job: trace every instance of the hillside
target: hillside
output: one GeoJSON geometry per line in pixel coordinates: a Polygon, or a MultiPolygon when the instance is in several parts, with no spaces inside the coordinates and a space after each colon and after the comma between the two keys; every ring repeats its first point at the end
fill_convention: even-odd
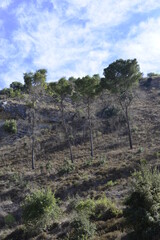
{"type": "MultiPolygon", "coordinates": [[[[115,203],[120,210],[124,208],[123,203],[130,189],[130,179],[131,175],[138,166],[140,160],[144,159],[150,164],[159,167],[160,147],[160,113],[159,109],[160,99],[160,78],[155,78],[146,86],[147,80],[141,81],[130,109],[130,116],[133,141],[133,150],[129,149],[128,137],[121,113],[105,117],[103,113],[105,109],[112,106],[119,110],[119,107],[111,96],[105,95],[95,101],[93,111],[95,116],[94,121],[94,157],[91,161],[90,152],[90,145],[84,114],[86,113],[81,111],[78,105],[78,113],[73,108],[70,101],[67,102],[67,111],[65,117],[67,122],[72,128],[74,138],[73,145],[74,167],[67,173],[66,169],[69,165],[65,165],[70,156],[68,146],[61,128],[61,121],[59,112],[56,104],[53,104],[51,97],[45,96],[41,100],[40,104],[36,113],[36,127],[35,131],[36,139],[35,156],[36,154],[35,169],[31,168],[32,153],[31,148],[31,123],[28,117],[29,106],[26,99],[11,99],[1,100],[0,113],[0,224],[0,239],[4,240],[41,239],[68,239],[67,237],[74,212],[70,206],[75,199],[80,198],[85,199],[89,197],[95,199],[105,195],[115,203]],[[47,189],[49,186],[55,194],[55,197],[60,199],[60,203],[63,213],[58,223],[53,223],[49,229],[42,233],[37,234],[37,236],[25,236],[22,226],[22,204],[27,194],[36,189],[43,188],[47,189]],[[4,131],[3,125],[6,119],[12,118],[16,119],[18,132],[15,134],[9,134],[4,131]],[[6,216],[11,213],[15,220],[11,223],[6,224],[6,216]]],[[[97,228],[95,240],[116,239],[129,239],[128,235],[130,231],[125,228],[123,216],[121,216],[95,221],[97,228]]]]}

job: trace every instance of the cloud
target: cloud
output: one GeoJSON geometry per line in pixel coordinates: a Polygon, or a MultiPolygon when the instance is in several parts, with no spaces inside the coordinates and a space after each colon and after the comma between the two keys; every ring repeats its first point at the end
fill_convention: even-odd
{"type": "MultiPolygon", "coordinates": [[[[152,11],[160,8],[160,1],[154,0],[134,0],[130,1],[126,0],[93,0],[42,0],[28,1],[24,0],[19,2],[15,8],[11,10],[11,14],[15,16],[18,23],[18,28],[12,30],[11,39],[3,39],[0,43],[2,50],[0,54],[0,62],[1,68],[4,64],[6,69],[0,76],[7,85],[13,81],[23,81],[23,72],[30,71],[34,71],[40,68],[48,68],[48,81],[54,81],[63,76],[69,77],[73,76],[77,77],[89,74],[102,73],[104,67],[116,58],[132,58],[137,57],[143,71],[158,71],[159,63],[158,55],[160,52],[158,42],[160,42],[160,30],[159,18],[150,18],[149,12],[152,16],[152,11]],[[135,16],[135,14],[143,15],[143,21],[136,26],[129,20],[135,16]],[[126,24],[132,24],[127,27],[129,31],[126,34],[126,24]],[[124,39],[121,39],[119,32],[123,33],[124,39]],[[119,28],[123,23],[123,28],[119,28]]],[[[0,7],[2,3],[11,3],[11,0],[1,1],[0,7]]]]}
{"type": "Polygon", "coordinates": [[[1,0],[0,3],[0,8],[5,9],[14,1],[12,0],[1,0]]]}
{"type": "Polygon", "coordinates": [[[116,45],[115,52],[118,52],[121,57],[124,58],[137,58],[143,72],[146,74],[149,72],[160,72],[160,43],[160,17],[155,19],[153,18],[147,19],[149,20],[145,22],[141,22],[138,26],[134,26],[131,30],[126,39],[118,42],[116,45]]]}

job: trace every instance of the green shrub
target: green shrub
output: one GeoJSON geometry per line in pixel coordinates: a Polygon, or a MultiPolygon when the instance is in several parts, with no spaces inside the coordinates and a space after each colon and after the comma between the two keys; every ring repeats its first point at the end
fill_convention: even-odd
{"type": "Polygon", "coordinates": [[[57,220],[60,214],[60,209],[58,205],[57,204],[57,200],[56,200],[54,195],[50,189],[46,190],[39,190],[26,197],[25,201],[23,205],[23,216],[24,222],[26,226],[29,226],[34,229],[39,229],[46,228],[46,226],[50,224],[52,220],[57,220]]]}
{"type": "Polygon", "coordinates": [[[46,171],[50,172],[52,170],[52,166],[51,162],[48,161],[46,164],[45,169],[46,167],[46,171]]]}
{"type": "Polygon", "coordinates": [[[17,124],[16,120],[12,119],[13,120],[6,120],[4,124],[4,129],[6,132],[13,133],[17,133],[17,124]]]}
{"type": "Polygon", "coordinates": [[[70,162],[72,161],[68,159],[65,159],[63,166],[59,169],[59,173],[62,174],[69,173],[73,171],[74,169],[75,171],[75,167],[74,163],[70,162]]]}
{"type": "Polygon", "coordinates": [[[101,113],[101,117],[104,118],[108,119],[114,117],[115,115],[116,117],[119,111],[116,107],[115,109],[115,106],[109,106],[105,108],[98,114],[100,115],[101,113]]]}
{"type": "Polygon", "coordinates": [[[111,180],[107,182],[105,186],[108,187],[106,188],[112,187],[116,185],[117,185],[117,181],[114,181],[114,182],[111,180]]]}
{"type": "Polygon", "coordinates": [[[97,200],[96,201],[94,213],[95,218],[98,219],[103,219],[105,220],[110,218],[115,217],[121,214],[121,210],[119,210],[116,206],[114,202],[113,202],[105,196],[103,196],[103,197],[97,200]]]}
{"type": "Polygon", "coordinates": [[[98,163],[99,161],[99,165],[107,165],[107,159],[105,155],[101,155],[100,157],[99,155],[98,163]]]}
{"type": "Polygon", "coordinates": [[[92,238],[95,234],[96,228],[95,224],[90,221],[89,216],[84,212],[80,212],[75,218],[72,223],[73,232],[70,234],[69,239],[72,240],[88,240],[92,238]]]}
{"type": "Polygon", "coordinates": [[[155,235],[158,230],[160,226],[160,173],[156,168],[152,169],[144,163],[140,165],[140,170],[134,172],[131,184],[132,189],[129,196],[125,201],[126,207],[124,214],[126,218],[126,222],[128,226],[133,228],[135,232],[138,237],[142,237],[142,239],[146,239],[146,235],[150,240],[155,235]]]}
{"type": "Polygon", "coordinates": [[[95,209],[95,201],[89,198],[90,199],[82,200],[78,200],[80,201],[76,204],[75,209],[77,212],[85,212],[90,215],[93,214],[93,213],[95,209]]]}
{"type": "Polygon", "coordinates": [[[88,159],[87,159],[84,165],[86,167],[88,167],[92,165],[93,164],[93,160],[94,159],[90,158],[88,159]]]}
{"type": "Polygon", "coordinates": [[[85,200],[80,200],[75,207],[75,209],[78,213],[81,212],[81,213],[84,212],[90,216],[95,219],[106,219],[117,216],[120,214],[121,214],[121,210],[119,210],[113,202],[105,196],[102,197],[102,198],[95,200],[89,198],[85,200]]]}
{"type": "Polygon", "coordinates": [[[9,227],[13,226],[16,221],[13,215],[11,214],[7,214],[9,215],[6,215],[4,219],[5,223],[5,225],[9,226],[9,227]]]}

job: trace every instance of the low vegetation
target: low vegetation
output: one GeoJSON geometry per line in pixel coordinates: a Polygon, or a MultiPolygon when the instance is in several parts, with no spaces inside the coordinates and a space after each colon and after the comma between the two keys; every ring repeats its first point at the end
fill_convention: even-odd
{"type": "Polygon", "coordinates": [[[60,215],[60,209],[57,203],[57,201],[54,195],[50,189],[45,190],[43,189],[32,193],[31,195],[27,196],[23,205],[23,216],[24,222],[27,228],[31,228],[35,231],[40,231],[38,230],[45,229],[54,219],[54,221],[58,219],[60,215]]]}
{"type": "Polygon", "coordinates": [[[158,76],[152,73],[148,75],[149,79],[142,79],[142,84],[138,85],[142,75],[136,59],[130,60],[119,59],[104,69],[104,77],[100,78],[97,74],[80,78],[62,78],[57,82],[46,83],[47,71],[42,69],[24,74],[24,84],[13,82],[8,89],[3,89],[0,93],[1,102],[0,113],[2,119],[0,129],[1,138],[0,153],[0,196],[1,200],[0,225],[0,240],[38,240],[42,239],[77,240],[107,240],[130,239],[159,240],[160,230],[160,183],[159,162],[160,157],[159,140],[160,130],[159,126],[160,122],[159,106],[160,98],[159,90],[155,88],[158,76]],[[139,165],[141,159],[145,159],[139,165]]]}
{"type": "Polygon", "coordinates": [[[17,133],[17,124],[16,120],[12,119],[10,120],[6,120],[4,124],[4,130],[9,133],[13,133],[13,134],[17,133]]]}
{"type": "Polygon", "coordinates": [[[143,163],[140,167],[140,170],[135,172],[133,176],[131,184],[132,188],[131,192],[125,203],[126,204],[126,208],[124,212],[126,218],[126,222],[129,226],[133,228],[137,237],[143,239],[152,238],[160,233],[160,227],[159,229],[160,223],[160,171],[156,168],[152,168],[143,163]]]}

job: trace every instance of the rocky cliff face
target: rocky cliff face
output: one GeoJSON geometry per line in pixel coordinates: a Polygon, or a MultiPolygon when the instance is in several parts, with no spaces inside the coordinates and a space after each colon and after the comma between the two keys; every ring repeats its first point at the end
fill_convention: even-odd
{"type": "Polygon", "coordinates": [[[4,116],[6,113],[7,117],[9,114],[10,118],[17,119],[25,119],[26,117],[26,112],[27,108],[24,104],[9,100],[3,101],[1,99],[0,104],[0,110],[1,114],[3,112],[4,116]]]}

